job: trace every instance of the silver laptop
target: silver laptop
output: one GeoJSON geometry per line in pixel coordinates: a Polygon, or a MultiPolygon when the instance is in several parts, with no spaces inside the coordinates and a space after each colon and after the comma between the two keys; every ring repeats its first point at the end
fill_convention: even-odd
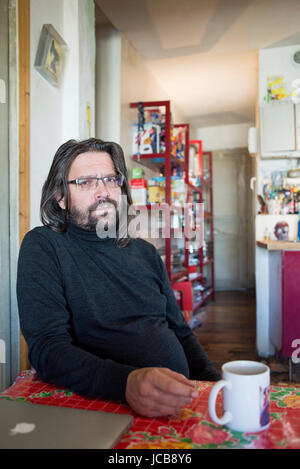
{"type": "Polygon", "coordinates": [[[113,448],[132,424],[133,417],[129,415],[117,414],[94,410],[85,410],[52,406],[46,405],[12,401],[0,397],[0,449],[102,449],[113,448]]]}

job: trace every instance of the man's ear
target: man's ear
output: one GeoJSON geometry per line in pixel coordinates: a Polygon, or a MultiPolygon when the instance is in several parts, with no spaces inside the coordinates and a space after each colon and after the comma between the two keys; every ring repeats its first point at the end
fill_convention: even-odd
{"type": "Polygon", "coordinates": [[[63,198],[59,198],[59,196],[56,197],[59,207],[60,206],[61,209],[65,210],[66,208],[65,199],[63,198]]]}

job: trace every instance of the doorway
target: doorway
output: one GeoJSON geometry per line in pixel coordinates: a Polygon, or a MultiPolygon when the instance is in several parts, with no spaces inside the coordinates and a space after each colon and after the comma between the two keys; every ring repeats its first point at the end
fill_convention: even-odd
{"type": "Polygon", "coordinates": [[[214,218],[215,266],[215,290],[238,290],[254,288],[254,227],[253,194],[250,190],[250,181],[255,173],[253,162],[246,148],[240,148],[229,150],[218,150],[213,152],[213,184],[214,218]]]}

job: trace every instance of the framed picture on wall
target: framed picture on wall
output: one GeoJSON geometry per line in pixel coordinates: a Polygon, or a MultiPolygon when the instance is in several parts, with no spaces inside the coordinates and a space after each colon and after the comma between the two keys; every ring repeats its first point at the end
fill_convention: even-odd
{"type": "Polygon", "coordinates": [[[62,74],[65,51],[67,45],[55,29],[51,24],[44,24],[41,32],[34,64],[35,69],[50,83],[55,86],[59,86],[62,74]]]}

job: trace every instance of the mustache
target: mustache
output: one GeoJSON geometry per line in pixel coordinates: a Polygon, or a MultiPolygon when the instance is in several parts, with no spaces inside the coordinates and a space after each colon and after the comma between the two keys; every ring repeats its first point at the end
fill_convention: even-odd
{"type": "Polygon", "coordinates": [[[114,206],[115,209],[117,209],[117,203],[115,200],[107,198],[102,198],[104,199],[99,199],[96,203],[90,206],[88,210],[91,211],[91,212],[104,205],[110,204],[114,206]]]}

